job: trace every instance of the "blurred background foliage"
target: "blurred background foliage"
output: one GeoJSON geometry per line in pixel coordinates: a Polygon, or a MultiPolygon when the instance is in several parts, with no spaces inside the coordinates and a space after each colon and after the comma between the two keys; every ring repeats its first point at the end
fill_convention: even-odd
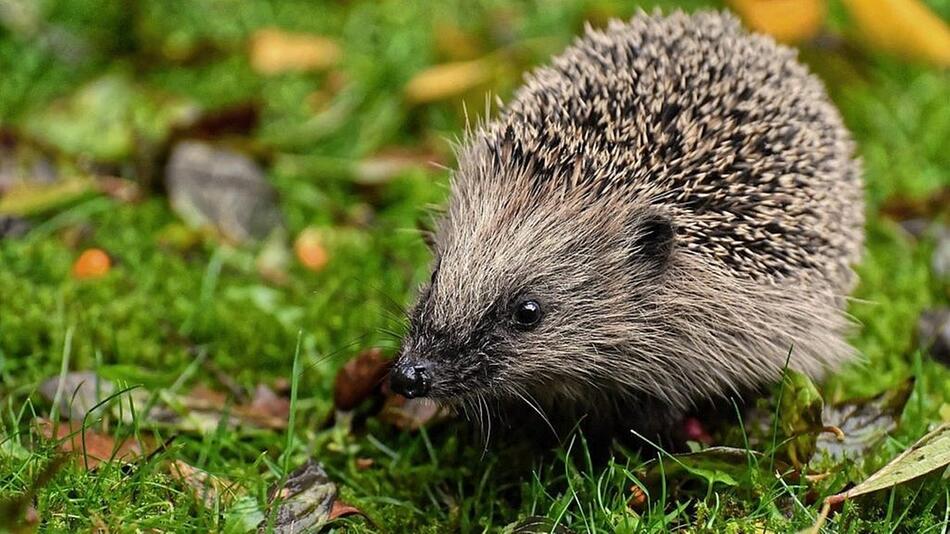
{"type": "MultiPolygon", "coordinates": [[[[482,473],[452,459],[471,454],[452,437],[432,444],[427,437],[379,434],[387,446],[407,450],[380,471],[358,471],[351,462],[380,446],[318,430],[332,407],[332,380],[339,365],[361,350],[379,345],[389,355],[397,345],[403,308],[426,275],[428,255],[418,232],[445,196],[453,146],[468,120],[482,120],[519,85],[524,72],[561,50],[585,27],[646,9],[732,8],[751,26],[800,48],[801,57],[824,81],[856,139],[867,172],[868,252],[851,312],[862,325],[853,340],[868,360],[832,378],[825,388],[827,401],[875,394],[916,376],[915,393],[899,435],[906,441],[950,413],[950,377],[944,365],[922,352],[918,321],[923,312],[943,313],[950,300],[950,231],[946,229],[950,198],[950,41],[948,0],[802,0],[668,1],[560,0],[547,2],[449,1],[0,0],[0,382],[4,430],[14,436],[30,425],[38,385],[66,364],[71,369],[94,369],[105,378],[160,389],[175,383],[198,357],[210,361],[245,387],[289,376],[299,339],[302,371],[299,438],[286,454],[321,453],[350,484],[350,492],[372,516],[414,529],[471,528],[559,510],[566,523],[608,529],[627,506],[623,483],[596,518],[561,494],[546,494],[543,474],[520,490],[516,482],[463,486],[462,480],[482,473]],[[238,170],[203,193],[201,182],[225,164],[238,170]],[[420,483],[438,488],[420,498],[413,489],[420,483]]],[[[283,435],[244,441],[238,436],[184,440],[179,453],[205,468],[245,482],[263,500],[260,451],[284,451],[283,435]]],[[[89,526],[76,510],[107,498],[88,490],[69,498],[63,488],[81,486],[88,474],[69,471],[40,502],[61,529],[89,526]]],[[[217,515],[185,507],[183,511],[155,511],[155,525],[217,526],[217,515]]],[[[29,484],[22,458],[2,457],[0,487],[14,493],[29,484]]],[[[742,499],[731,517],[776,520],[742,499]]],[[[135,498],[119,495],[110,504],[137,518],[135,498]]],[[[881,448],[881,458],[900,449],[894,441],[881,448]]],[[[175,500],[152,488],[150,498],[175,500]]],[[[36,466],[48,457],[35,452],[36,466]]]]}

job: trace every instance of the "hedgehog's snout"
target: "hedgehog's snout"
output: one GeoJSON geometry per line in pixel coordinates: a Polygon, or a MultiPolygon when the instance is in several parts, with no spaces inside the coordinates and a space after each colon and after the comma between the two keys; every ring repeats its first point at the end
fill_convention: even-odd
{"type": "Polygon", "coordinates": [[[431,363],[418,361],[406,360],[401,360],[392,369],[390,375],[390,388],[396,393],[408,398],[423,397],[430,393],[432,382],[432,367],[431,363]]]}

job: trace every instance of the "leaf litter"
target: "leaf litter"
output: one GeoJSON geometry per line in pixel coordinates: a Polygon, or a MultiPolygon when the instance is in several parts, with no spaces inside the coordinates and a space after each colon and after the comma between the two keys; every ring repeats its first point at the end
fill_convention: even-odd
{"type": "Polygon", "coordinates": [[[272,487],[268,493],[268,499],[272,514],[258,525],[258,532],[293,533],[315,530],[338,518],[356,514],[366,516],[359,509],[338,499],[338,489],[336,483],[331,480],[322,466],[315,460],[311,458],[292,472],[282,484],[272,487]]]}

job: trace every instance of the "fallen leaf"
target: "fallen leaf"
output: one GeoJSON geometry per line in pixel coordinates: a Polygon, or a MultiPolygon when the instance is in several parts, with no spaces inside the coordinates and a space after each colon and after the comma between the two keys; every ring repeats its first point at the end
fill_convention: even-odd
{"type": "Polygon", "coordinates": [[[664,483],[672,496],[683,491],[707,492],[710,485],[721,484],[727,486],[754,489],[756,482],[753,473],[759,473],[761,477],[772,478],[776,476],[795,475],[790,465],[780,459],[769,457],[758,451],[724,446],[708,447],[698,452],[683,453],[670,455],[664,452],[662,456],[645,463],[637,471],[637,480],[641,481],[647,488],[658,488],[664,483]],[[698,490],[693,483],[698,480],[705,482],[698,490]]]}
{"type": "Polygon", "coordinates": [[[662,460],[656,459],[647,462],[640,468],[638,479],[650,486],[665,477],[670,479],[674,479],[684,474],[703,479],[709,484],[721,483],[730,486],[739,486],[738,479],[745,475],[749,469],[750,457],[758,457],[762,453],[729,447],[718,446],[708,448],[698,452],[670,455],[666,455],[662,460]]]}
{"type": "Polygon", "coordinates": [[[289,415],[289,400],[277,397],[267,386],[259,386],[250,404],[229,404],[227,395],[221,392],[211,390],[203,386],[197,386],[186,395],[165,398],[172,407],[161,421],[164,425],[183,431],[195,431],[202,433],[213,431],[223,423],[230,428],[242,426],[277,430],[286,428],[289,415]]]}
{"type": "Polygon", "coordinates": [[[364,515],[363,512],[356,507],[338,500],[334,500],[329,514],[327,519],[331,520],[352,515],[364,515]]]}
{"type": "Polygon", "coordinates": [[[282,225],[276,192],[265,177],[260,167],[248,157],[232,150],[197,141],[184,141],[177,144],[172,150],[166,170],[166,183],[172,207],[187,222],[195,227],[214,226],[227,238],[236,242],[263,238],[282,225]]]}
{"type": "Polygon", "coordinates": [[[768,34],[780,41],[792,43],[806,40],[816,35],[826,17],[826,6],[824,0],[730,0],[731,5],[749,27],[755,31],[768,34]]]}
{"type": "Polygon", "coordinates": [[[950,465],[950,424],[942,423],[861,483],[844,492],[826,498],[822,509],[815,523],[808,532],[818,534],[832,507],[859,496],[896,486],[950,465]]]}
{"type": "Polygon", "coordinates": [[[450,412],[444,407],[429,399],[419,398],[410,399],[397,395],[388,397],[379,416],[381,420],[388,422],[400,429],[413,431],[440,422],[449,418],[450,412]]]}
{"type": "Polygon", "coordinates": [[[908,379],[898,386],[872,398],[856,399],[832,405],[825,406],[821,416],[824,425],[829,425],[839,428],[844,438],[840,439],[828,434],[819,435],[816,444],[818,453],[825,453],[835,460],[846,458],[855,459],[876,446],[891,432],[896,429],[900,417],[914,387],[914,379],[908,379]]]}
{"type": "Polygon", "coordinates": [[[332,39],[321,36],[289,32],[274,28],[266,28],[257,31],[252,37],[250,45],[250,60],[252,68],[260,74],[270,75],[294,71],[305,71],[325,69],[335,65],[342,57],[342,50],[338,43],[332,39]]]}
{"type": "Polygon", "coordinates": [[[334,383],[334,405],[337,410],[352,410],[375,393],[380,391],[382,385],[389,372],[391,365],[391,360],[385,358],[379,348],[373,348],[363,352],[356,357],[348,361],[337,373],[334,383]]]}
{"type": "Polygon", "coordinates": [[[80,280],[101,278],[107,274],[111,268],[111,260],[108,254],[103,250],[96,248],[93,248],[83,251],[74,263],[71,271],[73,277],[80,280]]]}
{"type": "Polygon", "coordinates": [[[46,380],[38,388],[39,393],[50,402],[56,402],[58,393],[58,413],[67,415],[72,421],[82,421],[90,412],[94,406],[114,392],[114,386],[110,381],[100,378],[95,372],[87,371],[66,373],[62,378],[57,375],[46,380]]]}
{"type": "Polygon", "coordinates": [[[224,478],[213,475],[201,469],[195,467],[181,460],[173,460],[169,465],[169,474],[175,479],[183,483],[191,490],[194,497],[207,507],[213,509],[216,503],[229,504],[240,492],[240,488],[234,483],[224,478]]]}
{"type": "Polygon", "coordinates": [[[189,139],[216,140],[228,136],[249,136],[259,124],[260,116],[260,104],[253,101],[247,101],[223,107],[203,111],[185,118],[175,125],[171,136],[175,139],[189,139]]]}
{"type": "Polygon", "coordinates": [[[131,436],[118,443],[113,436],[100,433],[89,428],[83,428],[81,422],[71,421],[63,421],[56,425],[49,420],[40,418],[34,422],[35,427],[40,435],[49,440],[57,440],[59,450],[74,455],[78,464],[92,470],[104,462],[118,461],[124,463],[129,463],[144,455],[143,446],[131,436]]]}
{"type": "Polygon", "coordinates": [[[319,229],[313,228],[306,228],[300,233],[295,241],[294,246],[295,255],[302,265],[308,269],[317,272],[323,269],[328,261],[328,255],[323,244],[322,234],[319,229]]]}
{"type": "Polygon", "coordinates": [[[627,506],[635,511],[639,512],[644,510],[648,502],[648,497],[645,491],[637,485],[631,485],[629,489],[631,496],[628,500],[627,506]]]}
{"type": "Polygon", "coordinates": [[[489,81],[492,75],[492,63],[485,58],[469,61],[449,63],[429,67],[413,76],[405,87],[405,94],[408,101],[412,103],[426,103],[442,100],[463,94],[489,81]]]}
{"type": "Polygon", "coordinates": [[[257,414],[265,418],[276,418],[281,420],[285,420],[289,417],[290,411],[290,400],[285,397],[279,396],[270,388],[263,384],[259,384],[256,388],[250,405],[246,411],[250,414],[257,414]]]}
{"type": "Polygon", "coordinates": [[[880,208],[880,213],[887,217],[898,221],[902,221],[918,219],[929,220],[936,218],[939,214],[950,212],[950,187],[943,187],[926,196],[914,198],[899,196],[891,197],[884,201],[880,208]]]}
{"type": "Polygon", "coordinates": [[[58,181],[50,184],[41,184],[29,183],[19,184],[8,189],[0,198],[0,215],[30,216],[46,212],[76,201],[90,194],[95,192],[95,185],[92,180],[82,177],[77,177],[58,181]]]}
{"type": "Polygon", "coordinates": [[[358,509],[337,499],[337,486],[328,476],[322,466],[313,459],[308,459],[306,463],[291,473],[281,487],[272,487],[268,494],[268,500],[271,506],[277,505],[272,522],[267,518],[258,525],[258,532],[272,532],[289,534],[307,531],[315,531],[327,523],[339,517],[354,514],[365,515],[358,509]]]}
{"type": "Polygon", "coordinates": [[[203,410],[220,410],[224,408],[227,403],[228,396],[225,393],[211,389],[203,385],[197,385],[191,389],[187,395],[181,398],[183,404],[192,409],[203,410]]]}
{"type": "Polygon", "coordinates": [[[860,30],[861,36],[871,44],[883,50],[909,57],[924,60],[943,67],[950,67],[950,28],[920,0],[844,0],[843,2],[860,30]]]}
{"type": "Polygon", "coordinates": [[[839,502],[872,492],[892,487],[950,465],[950,424],[942,424],[921,438],[917,442],[863,482],[847,491],[827,498],[826,502],[833,504],[839,502]]]}

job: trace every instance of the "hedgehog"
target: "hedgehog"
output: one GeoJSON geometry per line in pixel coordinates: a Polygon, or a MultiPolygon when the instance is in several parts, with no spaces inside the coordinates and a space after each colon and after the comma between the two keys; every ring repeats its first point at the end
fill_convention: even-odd
{"type": "Polygon", "coordinates": [[[496,118],[469,128],[459,145],[447,203],[432,232],[432,273],[408,314],[406,332],[390,373],[390,388],[405,397],[425,397],[469,413],[491,407],[503,412],[588,418],[624,431],[661,433],[706,401],[738,398],[778,381],[788,368],[818,379],[857,355],[845,339],[854,326],[845,309],[863,247],[863,191],[860,166],[852,139],[819,80],[797,61],[796,52],[764,36],[746,32],[731,13],[639,13],[627,22],[611,21],[604,30],[590,27],[552,62],[531,72],[496,118]]]}

